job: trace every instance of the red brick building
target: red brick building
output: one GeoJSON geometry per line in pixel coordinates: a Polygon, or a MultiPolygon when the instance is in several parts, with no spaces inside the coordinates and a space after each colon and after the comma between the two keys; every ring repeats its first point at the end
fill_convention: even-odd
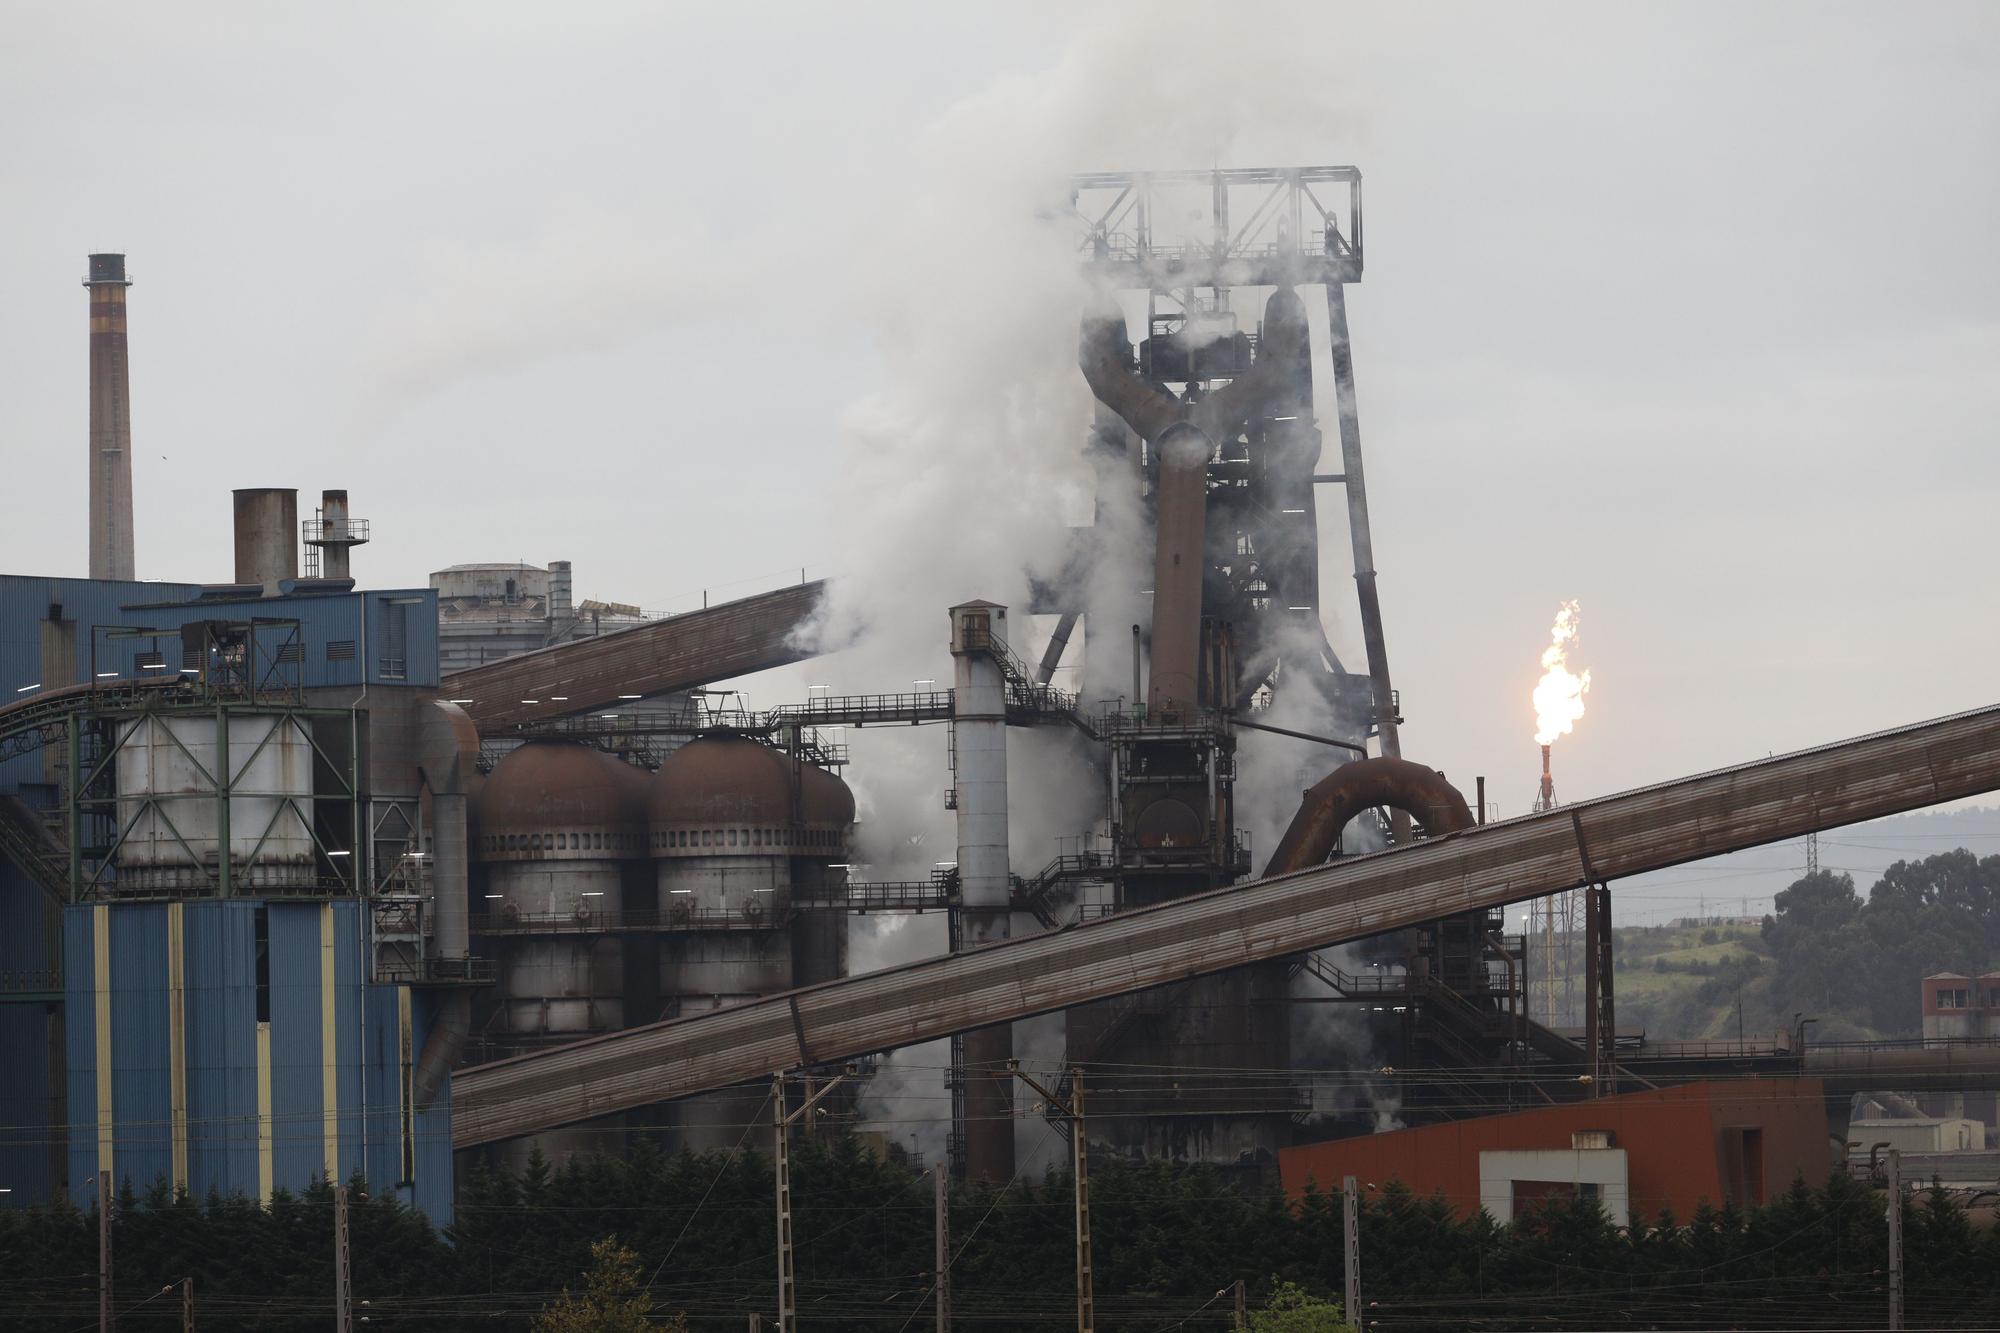
{"type": "Polygon", "coordinates": [[[1533,1200],[1560,1194],[1598,1198],[1615,1222],[1654,1218],[1663,1208],[1684,1221],[1701,1203],[1757,1205],[1788,1188],[1797,1177],[1819,1185],[1833,1166],[1822,1088],[1817,1080],[1750,1079],[1699,1083],[1296,1147],[1280,1151],[1280,1170],[1287,1193],[1297,1198],[1310,1180],[1323,1192],[1338,1191],[1345,1175],[1377,1188],[1398,1180],[1420,1196],[1442,1195],[1465,1216],[1483,1207],[1502,1222],[1533,1200]]]}

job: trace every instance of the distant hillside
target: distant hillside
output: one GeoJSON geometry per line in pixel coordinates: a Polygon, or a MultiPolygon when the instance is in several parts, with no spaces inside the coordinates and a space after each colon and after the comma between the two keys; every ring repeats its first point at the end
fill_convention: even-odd
{"type": "Polygon", "coordinates": [[[1777,969],[1755,926],[1730,925],[1710,927],[1631,927],[1616,929],[1613,948],[1616,965],[1614,1001],[1620,1027],[1642,1027],[1649,1037],[1668,1039],[1726,1039],[1767,1036],[1790,1017],[1770,994],[1777,969]]]}

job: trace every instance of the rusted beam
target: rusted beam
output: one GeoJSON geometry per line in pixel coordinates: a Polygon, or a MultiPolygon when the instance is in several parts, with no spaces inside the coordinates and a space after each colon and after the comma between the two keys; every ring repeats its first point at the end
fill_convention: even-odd
{"type": "Polygon", "coordinates": [[[614,706],[624,697],[663,694],[807,660],[819,652],[797,633],[819,605],[825,581],[815,581],[524,654],[447,676],[440,682],[441,697],[468,701],[461,705],[485,735],[517,725],[614,706]]]}

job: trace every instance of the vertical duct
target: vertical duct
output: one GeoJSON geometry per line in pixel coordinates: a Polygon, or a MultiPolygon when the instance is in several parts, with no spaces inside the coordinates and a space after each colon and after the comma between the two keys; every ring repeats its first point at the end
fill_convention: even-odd
{"type": "MultiPolygon", "coordinates": [[[[475,775],[480,743],[477,729],[460,707],[438,699],[422,712],[418,724],[418,762],[422,778],[431,795],[431,838],[435,958],[445,963],[462,965],[469,954],[469,853],[467,823],[468,791],[475,775]]],[[[463,986],[450,989],[443,997],[412,1074],[413,1101],[419,1107],[428,1109],[443,1090],[470,1034],[470,991],[463,986]]]]}
{"type": "Polygon", "coordinates": [[[281,582],[298,578],[298,517],[296,488],[255,488],[234,490],[234,583],[261,585],[266,596],[278,594],[281,582]]]}
{"type": "Polygon", "coordinates": [[[89,448],[89,574],[92,579],[134,579],[133,509],[130,428],[130,404],[125,289],[129,287],[123,254],[93,254],[88,257],[89,333],[90,397],[89,448]]]}
{"type": "Polygon", "coordinates": [[[348,495],[345,489],[323,491],[321,506],[319,537],[323,548],[322,576],[329,579],[346,579],[351,577],[351,539],[348,495]]]}
{"type": "MultiPolygon", "coordinates": [[[[1011,886],[1009,862],[1005,684],[997,654],[1005,651],[1006,608],[984,600],[951,607],[955,685],[953,731],[962,935],[968,948],[1008,938],[1011,886]]],[[[1004,1183],[1014,1175],[1010,1026],[1002,1024],[965,1034],[964,1043],[966,1164],[970,1176],[1004,1183]]]]}
{"type": "Polygon", "coordinates": [[[565,618],[571,613],[573,605],[573,587],[572,562],[565,560],[551,560],[548,565],[549,583],[549,612],[552,618],[565,618]]]}

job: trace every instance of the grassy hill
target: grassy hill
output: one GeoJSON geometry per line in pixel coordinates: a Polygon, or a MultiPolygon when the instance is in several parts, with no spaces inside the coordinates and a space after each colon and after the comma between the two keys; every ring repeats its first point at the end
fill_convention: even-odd
{"type": "MultiPolygon", "coordinates": [[[[1793,1009],[1774,993],[1775,965],[1757,926],[1728,924],[1703,927],[1657,926],[1618,927],[1614,933],[1617,1019],[1621,1028],[1642,1028],[1651,1039],[1682,1040],[1768,1037],[1791,1024],[1793,1009]]],[[[1838,1033],[1825,1028],[1830,1019],[1821,1016],[1819,1035],[1858,1039],[1880,1035],[1842,1022],[1838,1033]]],[[[1584,1017],[1579,1012],[1558,1016],[1558,1026],[1581,1026],[1584,1017]]],[[[1577,1007],[1581,1006],[1582,960],[1579,950],[1575,960],[1577,1007]]],[[[1530,976],[1539,975],[1538,964],[1531,963],[1530,976]]]]}
{"type": "Polygon", "coordinates": [[[1770,992],[1775,967],[1755,925],[1721,925],[1709,927],[1648,926],[1616,929],[1614,943],[1617,1018],[1621,1027],[1642,1027],[1650,1037],[1669,1039],[1734,1038],[1739,1034],[1738,997],[1741,1001],[1741,1032],[1747,1036],[1766,1036],[1790,1017],[1777,1014],[1770,992]]]}

